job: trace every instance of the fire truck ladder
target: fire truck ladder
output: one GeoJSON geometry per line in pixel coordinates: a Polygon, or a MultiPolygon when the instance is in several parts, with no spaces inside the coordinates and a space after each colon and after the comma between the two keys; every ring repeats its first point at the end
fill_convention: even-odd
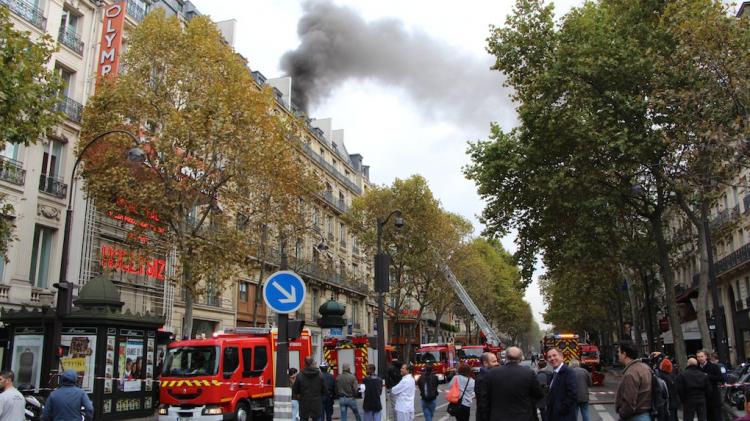
{"type": "Polygon", "coordinates": [[[494,346],[498,346],[500,343],[500,339],[494,331],[463,286],[460,283],[452,271],[447,265],[443,265],[442,270],[445,277],[451,285],[457,295],[482,331],[488,343],[494,346]]]}

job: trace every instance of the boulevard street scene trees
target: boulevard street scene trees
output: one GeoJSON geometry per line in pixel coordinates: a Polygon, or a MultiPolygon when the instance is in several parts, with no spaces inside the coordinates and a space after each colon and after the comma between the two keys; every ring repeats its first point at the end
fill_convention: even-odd
{"type": "MultiPolygon", "coordinates": [[[[217,2],[121,1],[37,2],[0,0],[0,345],[0,364],[21,374],[28,391],[51,391],[65,365],[75,368],[97,416],[127,419],[163,411],[155,383],[170,358],[170,346],[182,340],[220,341],[223,335],[261,335],[281,357],[233,351],[199,357],[241,367],[243,377],[287,378],[286,364],[301,370],[306,354],[341,374],[344,359],[332,353],[357,348],[360,362],[388,361],[415,362],[424,344],[457,352],[456,343],[494,352],[514,344],[529,355],[545,351],[544,338],[571,338],[599,346],[603,362],[617,363],[617,342],[632,342],[637,354],[664,353],[680,368],[700,349],[716,351],[722,364],[736,365],[750,356],[750,1],[733,7],[715,0],[651,1],[603,0],[557,5],[539,0],[467,3],[460,11],[437,5],[414,16],[405,8],[384,17],[355,2],[310,1],[290,10],[275,4],[248,13],[244,5],[217,2]],[[287,302],[299,300],[288,313],[268,303],[263,285],[273,273],[291,271],[300,291],[280,288],[287,302]],[[456,14],[460,36],[441,22],[440,13],[456,14]],[[305,345],[281,339],[289,321],[305,345]],[[347,135],[329,118],[314,117],[326,112],[341,117],[347,135]],[[258,68],[269,64],[281,76],[268,78],[258,68]],[[472,38],[471,48],[454,46],[464,38],[472,38]]],[[[241,419],[252,405],[242,401],[230,408],[210,403],[208,409],[241,419]]],[[[187,375],[184,367],[167,375],[187,375]]]]}

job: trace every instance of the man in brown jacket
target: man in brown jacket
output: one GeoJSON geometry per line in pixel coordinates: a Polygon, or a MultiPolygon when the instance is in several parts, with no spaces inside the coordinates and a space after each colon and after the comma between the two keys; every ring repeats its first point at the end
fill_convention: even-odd
{"type": "Polygon", "coordinates": [[[619,344],[618,355],[619,361],[625,365],[622,377],[616,393],[615,402],[616,411],[619,416],[621,421],[650,421],[651,397],[651,371],[647,364],[637,360],[638,352],[633,343],[629,342],[622,342],[619,344]]]}

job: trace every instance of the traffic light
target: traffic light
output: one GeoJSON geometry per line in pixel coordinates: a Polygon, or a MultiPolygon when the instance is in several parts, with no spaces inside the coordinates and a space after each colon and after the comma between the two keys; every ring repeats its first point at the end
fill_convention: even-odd
{"type": "Polygon", "coordinates": [[[288,336],[287,340],[292,340],[296,339],[300,337],[305,324],[305,320],[289,320],[287,326],[288,326],[287,331],[287,336],[288,336]]]}
{"type": "Polygon", "coordinates": [[[380,253],[375,256],[375,291],[385,293],[389,292],[389,283],[390,277],[389,273],[390,259],[389,255],[384,253],[380,253]]]}

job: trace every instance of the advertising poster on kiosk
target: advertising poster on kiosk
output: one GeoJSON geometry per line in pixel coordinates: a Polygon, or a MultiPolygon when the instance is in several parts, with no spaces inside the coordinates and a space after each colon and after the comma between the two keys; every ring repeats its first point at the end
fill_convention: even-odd
{"type": "Polygon", "coordinates": [[[94,392],[95,368],[96,328],[87,330],[81,329],[65,329],[61,338],[61,345],[63,349],[63,355],[60,360],[60,370],[75,369],[78,374],[78,386],[88,393],[94,392]],[[75,334],[80,332],[90,334],[75,334]]]}
{"type": "Polygon", "coordinates": [[[143,339],[125,338],[121,338],[119,346],[118,361],[119,387],[121,391],[128,392],[141,391],[142,368],[144,364],[143,357],[143,339]]]}
{"type": "Polygon", "coordinates": [[[13,351],[11,368],[15,374],[15,384],[17,388],[24,388],[31,387],[35,389],[39,387],[42,358],[43,339],[43,335],[18,335],[14,337],[13,346],[13,351]]]}

